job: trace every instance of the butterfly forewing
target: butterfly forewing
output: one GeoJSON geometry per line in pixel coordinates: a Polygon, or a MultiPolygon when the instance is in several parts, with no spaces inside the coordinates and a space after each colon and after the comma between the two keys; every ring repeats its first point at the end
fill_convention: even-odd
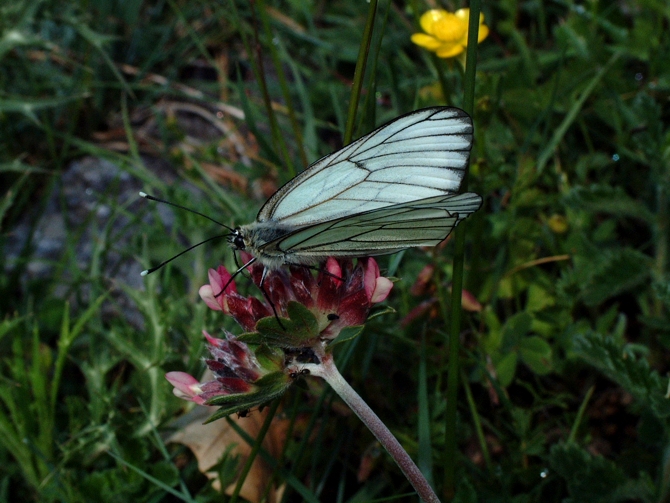
{"type": "Polygon", "coordinates": [[[277,191],[266,203],[258,214],[257,222],[275,221],[284,225],[298,228],[407,202],[455,193],[463,177],[472,141],[472,126],[469,116],[458,109],[441,107],[424,109],[398,118],[336,152],[317,161],[277,191]]]}

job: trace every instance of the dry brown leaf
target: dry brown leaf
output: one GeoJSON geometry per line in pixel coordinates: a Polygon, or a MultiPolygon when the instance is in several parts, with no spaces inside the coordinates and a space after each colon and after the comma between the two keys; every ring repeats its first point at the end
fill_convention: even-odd
{"type": "Polygon", "coordinates": [[[415,296],[426,295],[435,291],[433,283],[433,279],[435,268],[434,264],[427,264],[422,270],[417,277],[415,282],[410,289],[410,293],[415,296]]]}
{"type": "Polygon", "coordinates": [[[231,186],[241,192],[245,192],[247,188],[247,179],[236,172],[226,167],[207,162],[200,162],[202,169],[210,175],[213,179],[219,183],[227,186],[231,186]]]}
{"type": "MultiPolygon", "coordinates": [[[[212,480],[217,478],[217,473],[209,470],[216,464],[229,446],[235,445],[230,454],[241,456],[241,467],[252,449],[231,427],[224,418],[208,424],[202,424],[203,418],[198,413],[198,417],[182,429],[171,436],[167,441],[185,444],[196,457],[200,471],[212,480]]],[[[261,456],[257,456],[254,461],[241,489],[240,496],[253,503],[264,501],[271,503],[281,500],[283,487],[272,487],[268,492],[266,489],[274,474],[273,470],[262,460],[261,456]]],[[[279,457],[285,444],[289,419],[280,419],[276,415],[263,442],[263,448],[275,458],[279,457]]],[[[245,417],[229,417],[254,439],[257,435],[270,409],[265,408],[262,412],[257,410],[252,411],[245,417]]],[[[235,484],[231,484],[225,491],[229,496],[233,492],[235,484]]],[[[212,485],[216,490],[220,490],[220,482],[216,480],[212,485]]],[[[217,407],[211,407],[211,414],[217,407]]]]}
{"type": "Polygon", "coordinates": [[[379,442],[375,441],[366,448],[360,460],[357,475],[357,481],[360,483],[367,481],[380,460],[381,452],[381,448],[379,442]]]}

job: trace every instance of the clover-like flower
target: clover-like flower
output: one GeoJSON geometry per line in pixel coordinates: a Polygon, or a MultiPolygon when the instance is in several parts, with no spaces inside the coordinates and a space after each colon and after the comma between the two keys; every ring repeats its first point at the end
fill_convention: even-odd
{"type": "Polygon", "coordinates": [[[194,377],[182,372],[170,372],[165,376],[174,387],[173,393],[180,398],[192,401],[200,405],[215,397],[239,393],[251,393],[254,389],[254,382],[274,369],[270,368],[262,368],[249,346],[236,340],[235,336],[227,333],[227,339],[218,339],[203,331],[204,335],[209,343],[209,348],[212,358],[204,360],[217,378],[213,381],[201,384],[194,377]]]}
{"type": "MultiPolygon", "coordinates": [[[[339,261],[330,257],[316,278],[306,267],[298,266],[272,271],[267,274],[262,286],[272,304],[262,302],[254,297],[244,297],[237,293],[235,283],[230,281],[231,275],[222,265],[217,270],[209,269],[210,284],[200,288],[200,296],[210,308],[221,311],[232,316],[242,328],[250,332],[257,331],[257,321],[273,315],[273,306],[280,317],[290,317],[290,303],[297,303],[306,308],[316,320],[318,338],[323,341],[333,340],[345,327],[362,325],[372,306],[386,299],[393,285],[389,279],[381,276],[377,263],[373,258],[360,259],[355,267],[350,260],[339,261]],[[227,283],[226,292],[221,291],[227,283]]],[[[249,268],[253,281],[260,286],[263,270],[263,265],[252,264],[249,268]]],[[[290,347],[283,343],[280,347],[290,347]]]]}
{"type": "Polygon", "coordinates": [[[243,414],[252,408],[261,406],[284,393],[296,378],[307,373],[324,379],[370,429],[401,468],[423,501],[439,501],[433,490],[412,460],[394,436],[337,370],[330,348],[338,341],[349,339],[359,334],[373,304],[384,301],[392,287],[392,281],[381,276],[374,258],[360,259],[355,267],[350,260],[339,261],[329,257],[317,278],[306,267],[293,267],[268,272],[264,275],[263,267],[255,264],[248,268],[253,281],[264,290],[266,302],[239,294],[229,272],[223,267],[209,271],[210,284],[200,288],[200,295],[210,308],[232,316],[248,333],[238,336],[227,333],[225,339],[216,339],[205,332],[212,358],[204,360],[216,378],[202,384],[186,373],[172,372],[165,376],[173,384],[175,395],[202,405],[221,406],[208,422],[236,412],[243,414]]]}
{"type": "MultiPolygon", "coordinates": [[[[264,278],[262,287],[268,298],[266,302],[239,294],[229,272],[223,266],[209,271],[210,284],[200,288],[200,295],[209,307],[233,317],[247,333],[237,337],[226,332],[226,339],[217,339],[204,332],[212,358],[204,360],[214,375],[214,380],[200,384],[193,376],[180,372],[170,372],[166,376],[173,386],[175,395],[202,405],[220,405],[221,409],[208,421],[261,405],[282,394],[300,374],[309,372],[309,365],[318,365],[326,353],[328,345],[346,329],[352,329],[345,334],[350,338],[358,334],[372,306],[386,299],[392,287],[391,281],[381,276],[375,259],[360,259],[355,267],[350,260],[340,261],[330,258],[316,278],[308,268],[300,267],[270,271],[264,278]],[[275,310],[280,319],[272,315],[275,310]]],[[[248,268],[253,281],[260,286],[264,267],[253,265],[248,268]]]]}
{"type": "MultiPolygon", "coordinates": [[[[420,24],[425,33],[416,33],[411,36],[412,42],[426,49],[436,53],[439,58],[448,58],[459,56],[467,47],[469,12],[469,8],[462,8],[453,13],[440,9],[429,10],[420,17],[420,24]]],[[[484,15],[480,13],[478,39],[478,43],[483,41],[489,35],[489,28],[484,24],[484,15]]]]}
{"type": "Polygon", "coordinates": [[[220,405],[221,409],[213,416],[208,421],[236,412],[240,412],[267,402],[281,395],[292,383],[295,378],[284,371],[284,354],[280,349],[246,344],[227,331],[225,339],[214,338],[208,332],[203,332],[209,344],[208,348],[212,356],[204,360],[215,379],[202,383],[185,372],[168,372],[165,377],[174,387],[173,392],[177,397],[192,401],[200,405],[220,405]]]}

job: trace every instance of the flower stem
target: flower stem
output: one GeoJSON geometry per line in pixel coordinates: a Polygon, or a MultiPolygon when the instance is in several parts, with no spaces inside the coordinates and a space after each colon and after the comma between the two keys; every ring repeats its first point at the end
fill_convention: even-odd
{"type": "MultiPolygon", "coordinates": [[[[457,442],[456,435],[457,401],[459,382],[459,366],[461,315],[461,303],[463,283],[463,273],[465,230],[466,226],[460,226],[455,233],[455,245],[453,265],[451,309],[451,321],[449,341],[449,361],[447,383],[447,404],[445,414],[445,424],[446,428],[445,445],[446,458],[444,477],[444,494],[446,500],[452,500],[455,494],[456,470],[456,454],[457,442]]],[[[475,77],[476,73],[476,54],[479,26],[479,18],[481,7],[481,0],[472,0],[470,4],[469,27],[466,64],[464,79],[464,90],[463,109],[472,116],[474,111],[475,77]]],[[[468,174],[467,169],[459,189],[466,193],[468,185],[468,174]]]]}
{"type": "Polygon", "coordinates": [[[321,364],[309,367],[312,375],[323,378],[367,426],[396,462],[423,501],[433,503],[439,503],[439,499],[419,469],[391,432],[373,411],[340,374],[334,363],[332,355],[329,353],[321,356],[321,364]]]}

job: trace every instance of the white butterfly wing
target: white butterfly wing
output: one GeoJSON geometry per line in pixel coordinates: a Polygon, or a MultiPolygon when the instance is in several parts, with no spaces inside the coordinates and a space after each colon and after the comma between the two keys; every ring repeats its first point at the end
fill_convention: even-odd
{"type": "Polygon", "coordinates": [[[258,251],[265,256],[283,256],[286,263],[304,263],[310,259],[317,260],[327,256],[348,257],[389,254],[411,247],[420,246],[433,246],[444,240],[458,223],[481,207],[482,198],[474,193],[443,195],[385,207],[301,228],[273,240],[260,247],[258,251]]]}
{"type": "Polygon", "coordinates": [[[402,116],[335,152],[320,159],[279,189],[264,205],[257,216],[257,222],[273,221],[291,227],[310,225],[393,205],[455,193],[459,188],[467,163],[472,141],[472,127],[470,117],[458,108],[437,107],[424,109],[402,116]]]}

